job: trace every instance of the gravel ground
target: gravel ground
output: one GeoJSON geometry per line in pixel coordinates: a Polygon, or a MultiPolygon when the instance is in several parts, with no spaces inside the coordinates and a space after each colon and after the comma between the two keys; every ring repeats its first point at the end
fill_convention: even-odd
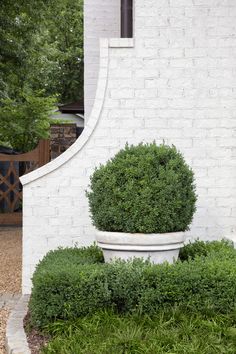
{"type": "Polygon", "coordinates": [[[0,311],[0,354],[4,354],[6,353],[5,348],[5,334],[6,324],[9,313],[9,309],[7,308],[1,308],[0,311]]]}
{"type": "Polygon", "coordinates": [[[9,293],[19,293],[21,290],[21,275],[22,253],[22,241],[21,228],[0,228],[0,294],[9,293]]]}
{"type": "MultiPolygon", "coordinates": [[[[22,241],[21,228],[0,228],[0,301],[2,295],[7,297],[7,294],[15,294],[20,293],[21,289],[21,266],[22,258],[21,260],[22,248],[22,241]]],[[[7,306],[0,307],[0,354],[5,354],[5,332],[7,320],[10,310],[7,306]]]]}

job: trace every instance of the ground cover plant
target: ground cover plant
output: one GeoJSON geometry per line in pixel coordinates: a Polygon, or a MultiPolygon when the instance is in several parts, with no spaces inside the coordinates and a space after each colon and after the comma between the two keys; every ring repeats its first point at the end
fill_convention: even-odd
{"type": "Polygon", "coordinates": [[[194,312],[187,312],[177,307],[167,310],[163,310],[154,316],[123,315],[119,315],[109,312],[103,312],[90,316],[84,318],[71,321],[58,321],[50,325],[46,328],[46,332],[53,336],[54,339],[41,352],[45,354],[122,354],[126,353],[145,354],[169,353],[174,354],[235,354],[236,340],[236,314],[227,315],[201,314],[194,312]]]}

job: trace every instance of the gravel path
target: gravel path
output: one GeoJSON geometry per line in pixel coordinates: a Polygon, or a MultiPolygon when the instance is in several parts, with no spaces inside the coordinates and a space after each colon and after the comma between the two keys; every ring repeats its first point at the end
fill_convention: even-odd
{"type": "Polygon", "coordinates": [[[14,305],[18,298],[17,294],[19,294],[21,290],[21,273],[22,251],[22,241],[21,228],[0,228],[0,354],[5,354],[5,332],[7,319],[9,315],[11,309],[14,305]]]}
{"type": "Polygon", "coordinates": [[[5,334],[7,319],[9,315],[9,309],[5,307],[5,308],[0,309],[0,354],[4,354],[6,353],[5,348],[5,334]]]}
{"type": "Polygon", "coordinates": [[[0,228],[0,294],[7,293],[19,293],[21,290],[21,275],[22,253],[22,241],[21,228],[0,228]]]}

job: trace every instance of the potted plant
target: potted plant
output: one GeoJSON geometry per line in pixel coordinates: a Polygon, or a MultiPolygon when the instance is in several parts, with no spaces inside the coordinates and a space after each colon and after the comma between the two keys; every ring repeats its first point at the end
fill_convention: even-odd
{"type": "Polygon", "coordinates": [[[193,171],[186,163],[180,152],[173,146],[162,145],[157,146],[155,142],[150,144],[128,145],[105,164],[96,169],[91,178],[90,190],[87,194],[93,225],[98,229],[96,237],[98,245],[102,248],[106,262],[119,258],[125,260],[135,257],[148,259],[155,263],[161,263],[165,261],[171,263],[178,258],[179,251],[185,240],[185,231],[189,229],[196,207],[196,196],[193,171]]]}

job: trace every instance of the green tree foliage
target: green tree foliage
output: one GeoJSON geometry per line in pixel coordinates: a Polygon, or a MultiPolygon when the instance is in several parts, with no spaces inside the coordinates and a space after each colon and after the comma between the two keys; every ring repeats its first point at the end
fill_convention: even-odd
{"type": "Polygon", "coordinates": [[[77,100],[83,96],[83,4],[81,0],[59,0],[54,9],[50,11],[49,18],[39,34],[35,38],[35,43],[30,56],[29,62],[30,66],[38,68],[38,70],[31,73],[30,82],[32,88],[44,90],[47,95],[53,95],[57,94],[60,102],[65,103],[77,100]],[[41,51],[41,55],[37,54],[41,51]]]}
{"type": "Polygon", "coordinates": [[[20,0],[16,1],[10,0],[2,0],[0,10],[0,36],[1,40],[0,49],[0,98],[8,98],[15,99],[22,95],[22,91],[31,90],[36,91],[44,89],[46,95],[59,95],[59,100],[64,103],[80,98],[83,90],[83,0],[20,0]]]}
{"type": "Polygon", "coordinates": [[[5,145],[9,145],[18,150],[29,151],[37,142],[41,138],[48,136],[49,120],[50,111],[54,108],[53,104],[55,100],[51,97],[57,97],[58,102],[65,103],[80,99],[83,94],[83,0],[2,0],[0,8],[0,102],[0,141],[5,145]]]}
{"type": "Polygon", "coordinates": [[[50,125],[49,120],[49,116],[54,103],[54,99],[50,97],[49,98],[33,95],[34,96],[28,95],[25,100],[20,102],[9,99],[6,99],[0,109],[0,142],[10,146],[20,152],[26,152],[31,150],[36,147],[39,139],[47,139],[49,136],[49,129],[50,125]]]}
{"type": "Polygon", "coordinates": [[[29,59],[29,55],[34,45],[34,38],[41,28],[41,24],[47,12],[47,6],[49,6],[51,2],[50,0],[42,1],[30,1],[20,0],[18,1],[8,0],[1,1],[0,14],[0,36],[1,40],[0,55],[0,80],[1,98],[15,98],[20,95],[26,83],[31,70],[28,64],[29,59]]]}

